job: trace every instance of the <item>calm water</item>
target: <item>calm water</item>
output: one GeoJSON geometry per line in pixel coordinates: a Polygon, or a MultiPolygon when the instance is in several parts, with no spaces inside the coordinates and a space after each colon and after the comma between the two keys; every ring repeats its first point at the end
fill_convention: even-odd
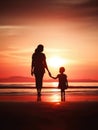
{"type": "MultiPolygon", "coordinates": [[[[61,100],[60,90],[58,88],[57,90],[58,83],[56,82],[44,82],[43,85],[42,94],[41,99],[38,99],[37,95],[36,94],[35,83],[0,83],[0,88],[1,86],[0,93],[0,101],[31,101],[39,101],[39,100],[47,102],[60,102],[61,100]],[[7,88],[10,87],[12,88],[7,88]],[[3,88],[4,87],[6,88],[3,88]]],[[[98,82],[69,82],[69,87],[66,91],[66,100],[69,101],[98,101],[98,82]]]]}
{"type": "MultiPolygon", "coordinates": [[[[16,86],[24,86],[22,87],[28,86],[35,87],[35,82],[9,82],[7,83],[0,83],[0,86],[4,85],[3,86],[7,85],[16,86]]],[[[90,86],[88,87],[92,86],[90,87],[97,86],[98,88],[98,82],[69,82],[69,86],[74,86],[72,87],[77,86],[90,86]]],[[[44,82],[43,85],[45,87],[57,87],[58,83],[59,82],[44,82]]]]}
{"type": "MultiPolygon", "coordinates": [[[[9,95],[33,95],[31,94],[35,95],[36,94],[35,83],[33,82],[34,83],[28,82],[30,83],[25,82],[27,83],[23,82],[22,83],[16,82],[18,83],[0,83],[0,87],[2,86],[6,86],[6,89],[0,89],[0,95],[6,95],[4,94],[9,95]],[[12,88],[8,89],[7,86],[9,87],[13,87],[12,88]],[[14,87],[17,87],[16,90],[14,87]],[[33,86],[33,90],[32,88],[33,86]]],[[[98,95],[98,82],[69,82],[69,88],[65,91],[69,94],[91,94],[98,95]],[[94,88],[95,87],[97,88],[94,88]]],[[[45,94],[53,93],[55,92],[57,93],[61,90],[57,89],[58,83],[56,82],[44,82],[43,85],[44,89],[43,87],[42,92],[45,94]]]]}

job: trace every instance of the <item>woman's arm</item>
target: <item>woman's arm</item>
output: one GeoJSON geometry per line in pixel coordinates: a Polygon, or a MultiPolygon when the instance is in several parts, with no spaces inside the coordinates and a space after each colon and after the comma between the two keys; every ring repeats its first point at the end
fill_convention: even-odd
{"type": "Polygon", "coordinates": [[[34,69],[34,65],[33,56],[32,54],[32,58],[31,61],[32,59],[31,64],[31,74],[33,77],[34,69]]]}
{"type": "Polygon", "coordinates": [[[47,62],[46,61],[46,57],[44,53],[44,66],[48,72],[49,76],[51,76],[51,74],[48,68],[47,62]]]}

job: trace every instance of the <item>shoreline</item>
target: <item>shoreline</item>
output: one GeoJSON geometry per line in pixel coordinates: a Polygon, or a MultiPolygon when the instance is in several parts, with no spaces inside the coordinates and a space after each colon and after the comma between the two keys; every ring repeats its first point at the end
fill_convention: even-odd
{"type": "MultiPolygon", "coordinates": [[[[24,102],[28,101],[27,102],[31,101],[32,102],[36,102],[37,100],[36,92],[36,88],[34,86],[33,88],[31,84],[28,84],[28,87],[27,84],[3,84],[5,85],[0,85],[0,102],[7,102],[5,101],[11,102],[9,101],[16,102],[24,102]]],[[[94,86],[81,86],[83,87],[77,86],[70,86],[72,87],[68,86],[70,87],[66,90],[65,94],[66,92],[66,101],[76,102],[81,101],[79,102],[98,101],[98,87],[96,86],[92,87],[94,86]]],[[[41,102],[58,102],[62,101],[59,99],[61,98],[60,95],[60,89],[56,88],[58,87],[50,86],[52,87],[47,86],[49,87],[43,87],[42,90],[41,102]]]]}
{"type": "MultiPolygon", "coordinates": [[[[51,94],[53,95],[42,95],[40,98],[40,99],[35,95],[24,95],[26,96],[22,95],[1,95],[0,98],[0,103],[3,102],[34,102],[32,103],[36,102],[41,101],[39,102],[44,102],[48,103],[51,102],[49,103],[56,102],[61,102],[61,98],[59,93],[59,95],[55,94],[51,94]]],[[[89,95],[84,95],[86,96],[82,95],[66,95],[65,98],[65,102],[98,102],[98,94],[97,96],[89,95]]]]}
{"type": "MultiPolygon", "coordinates": [[[[6,85],[8,86],[4,85],[6,86],[0,86],[0,89],[36,89],[36,87],[32,87],[24,86],[26,87],[18,86],[10,86],[6,85]]],[[[98,89],[98,86],[69,86],[68,89],[98,89]]],[[[43,87],[43,89],[59,89],[56,87],[43,87]]]]}

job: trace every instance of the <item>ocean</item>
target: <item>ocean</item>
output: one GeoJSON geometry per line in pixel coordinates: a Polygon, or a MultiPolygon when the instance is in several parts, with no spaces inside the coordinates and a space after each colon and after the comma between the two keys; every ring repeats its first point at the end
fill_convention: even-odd
{"type": "MultiPolygon", "coordinates": [[[[34,94],[35,91],[36,93],[35,82],[9,82],[7,83],[0,83],[0,95],[8,94],[9,95],[16,94],[14,95],[19,95],[23,94],[21,95],[30,94],[28,95],[32,94],[32,90],[34,94]]],[[[77,93],[81,94],[80,93],[84,94],[82,93],[90,94],[88,93],[92,94],[90,93],[94,94],[98,94],[98,82],[69,82],[69,86],[67,90],[66,91],[66,92],[70,93],[74,93],[77,94],[75,93],[79,94],[77,93]]],[[[43,83],[43,87],[42,89],[43,93],[44,93],[55,92],[53,91],[58,92],[59,90],[58,88],[57,90],[58,82],[45,82],[43,83]]]]}
{"type": "MultiPolygon", "coordinates": [[[[35,86],[35,82],[22,82],[14,83],[16,82],[11,83],[11,82],[9,83],[0,83],[0,102],[4,101],[9,102],[9,101],[14,102],[34,102],[38,101],[45,102],[61,102],[61,93],[57,86],[58,86],[58,82],[45,82],[43,83],[42,94],[41,98],[37,97],[37,92],[35,86]]],[[[67,90],[65,92],[66,101],[84,101],[88,102],[89,101],[93,101],[98,102],[98,82],[69,82],[69,86],[67,90]]]]}

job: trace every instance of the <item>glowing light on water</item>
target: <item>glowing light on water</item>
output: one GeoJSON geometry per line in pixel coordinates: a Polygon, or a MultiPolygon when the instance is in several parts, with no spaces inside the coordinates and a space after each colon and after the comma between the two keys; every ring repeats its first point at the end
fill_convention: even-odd
{"type": "Polygon", "coordinates": [[[54,102],[59,102],[60,100],[60,95],[56,94],[55,94],[51,96],[51,101],[54,102]]]}

